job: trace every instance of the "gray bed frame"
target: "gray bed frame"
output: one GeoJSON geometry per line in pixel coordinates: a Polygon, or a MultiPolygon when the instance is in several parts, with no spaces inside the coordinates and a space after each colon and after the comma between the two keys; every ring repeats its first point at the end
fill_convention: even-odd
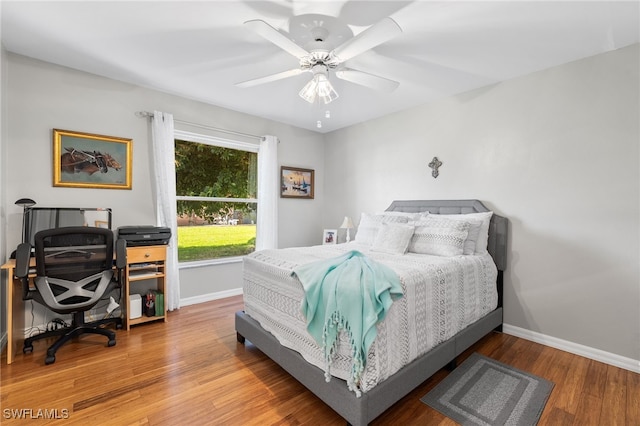
{"type": "MultiPolygon", "coordinates": [[[[310,364],[297,352],[281,346],[274,336],[262,328],[260,324],[242,311],[236,312],[235,323],[238,342],[243,343],[247,339],[306,387],[353,426],[365,426],[447,364],[455,366],[456,357],[493,330],[501,331],[503,316],[502,299],[503,275],[507,262],[507,248],[508,220],[493,213],[489,231],[488,250],[495,262],[498,270],[497,288],[499,297],[498,306],[495,310],[403,368],[358,398],[347,387],[346,382],[334,377],[327,384],[322,370],[310,364]]],[[[490,211],[479,200],[402,200],[393,202],[386,211],[417,212],[428,211],[433,214],[461,214],[490,211]]]]}

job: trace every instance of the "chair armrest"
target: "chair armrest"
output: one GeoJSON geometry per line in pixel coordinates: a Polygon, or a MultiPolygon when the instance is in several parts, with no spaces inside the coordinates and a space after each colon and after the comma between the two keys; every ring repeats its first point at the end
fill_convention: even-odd
{"type": "Polygon", "coordinates": [[[116,242],[116,266],[119,270],[125,268],[127,262],[126,241],[123,239],[117,239],[116,242]]]}
{"type": "Polygon", "coordinates": [[[31,253],[31,245],[28,243],[22,243],[17,247],[16,254],[16,260],[15,275],[19,278],[25,278],[28,276],[31,253]]]}

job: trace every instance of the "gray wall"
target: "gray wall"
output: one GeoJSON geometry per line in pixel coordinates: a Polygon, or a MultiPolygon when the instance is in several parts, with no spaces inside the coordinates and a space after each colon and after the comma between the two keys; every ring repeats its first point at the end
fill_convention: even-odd
{"type": "Polygon", "coordinates": [[[358,218],[362,211],[381,211],[394,199],[442,199],[477,198],[511,221],[510,259],[505,278],[505,323],[640,361],[640,309],[639,238],[640,234],[639,117],[639,45],[634,46],[560,66],[331,133],[326,138],[326,183],[325,226],[337,223],[345,214],[358,218]],[[428,164],[435,155],[443,162],[438,179],[432,178],[428,164]]]}

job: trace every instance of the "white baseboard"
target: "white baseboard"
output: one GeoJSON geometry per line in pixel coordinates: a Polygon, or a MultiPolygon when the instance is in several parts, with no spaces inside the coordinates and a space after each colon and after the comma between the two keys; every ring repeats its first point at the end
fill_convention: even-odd
{"type": "Polygon", "coordinates": [[[195,304],[202,303],[225,298],[233,296],[242,295],[244,290],[241,288],[235,288],[237,289],[226,290],[218,292],[201,295],[193,297],[185,298],[180,298],[180,306],[186,306],[195,304]]]}
{"type": "Polygon", "coordinates": [[[548,346],[581,356],[621,368],[640,374],[640,361],[590,347],[539,333],[508,324],[503,324],[503,333],[508,334],[548,346]]]}

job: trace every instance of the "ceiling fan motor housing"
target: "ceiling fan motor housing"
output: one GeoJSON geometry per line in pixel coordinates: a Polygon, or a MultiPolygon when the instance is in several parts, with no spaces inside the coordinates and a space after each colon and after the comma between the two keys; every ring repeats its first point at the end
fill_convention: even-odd
{"type": "Polygon", "coordinates": [[[324,74],[327,78],[328,76],[328,66],[322,63],[317,63],[319,64],[315,64],[311,69],[311,73],[312,72],[314,76],[318,74],[324,74]]]}

